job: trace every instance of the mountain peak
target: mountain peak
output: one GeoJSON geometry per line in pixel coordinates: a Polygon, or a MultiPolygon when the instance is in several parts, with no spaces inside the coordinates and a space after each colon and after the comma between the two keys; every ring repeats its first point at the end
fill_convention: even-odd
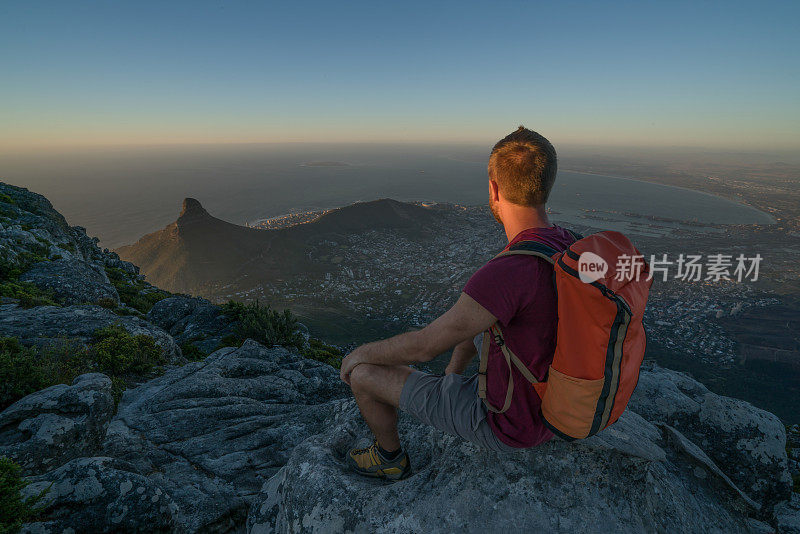
{"type": "Polygon", "coordinates": [[[185,198],[182,205],[182,210],[179,217],[191,216],[196,215],[204,215],[209,213],[204,209],[199,201],[193,198],[185,198]]]}

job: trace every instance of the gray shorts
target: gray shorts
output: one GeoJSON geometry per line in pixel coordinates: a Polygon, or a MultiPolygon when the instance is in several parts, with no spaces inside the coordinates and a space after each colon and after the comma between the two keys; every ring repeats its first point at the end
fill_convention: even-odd
{"type": "Polygon", "coordinates": [[[509,452],[518,450],[498,440],[487,420],[488,411],[477,393],[477,375],[468,378],[458,374],[434,375],[414,370],[408,377],[403,387],[398,407],[422,422],[442,431],[494,451],[509,452]]]}

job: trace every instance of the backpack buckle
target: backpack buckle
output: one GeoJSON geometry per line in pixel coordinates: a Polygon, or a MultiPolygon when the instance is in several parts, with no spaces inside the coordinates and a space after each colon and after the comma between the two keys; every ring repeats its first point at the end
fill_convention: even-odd
{"type": "Polygon", "coordinates": [[[501,335],[497,334],[494,335],[494,340],[496,344],[498,347],[502,347],[504,344],[504,340],[501,335]]]}

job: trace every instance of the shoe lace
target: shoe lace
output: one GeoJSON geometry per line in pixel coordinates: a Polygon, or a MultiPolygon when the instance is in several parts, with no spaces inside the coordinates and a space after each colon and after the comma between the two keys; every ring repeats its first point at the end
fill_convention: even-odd
{"type": "Polygon", "coordinates": [[[353,450],[353,454],[355,455],[359,455],[368,453],[372,448],[377,447],[377,438],[372,444],[367,447],[353,450]]]}

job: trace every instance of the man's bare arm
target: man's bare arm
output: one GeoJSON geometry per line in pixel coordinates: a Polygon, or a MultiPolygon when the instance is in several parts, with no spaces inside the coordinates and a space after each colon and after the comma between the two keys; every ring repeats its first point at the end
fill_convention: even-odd
{"type": "Polygon", "coordinates": [[[388,339],[362,345],[348,355],[342,362],[341,379],[349,383],[349,374],[355,366],[361,363],[368,363],[380,365],[403,365],[430,361],[440,354],[471,338],[490,327],[498,319],[464,292],[452,308],[421,330],[401,334],[388,339]]]}

